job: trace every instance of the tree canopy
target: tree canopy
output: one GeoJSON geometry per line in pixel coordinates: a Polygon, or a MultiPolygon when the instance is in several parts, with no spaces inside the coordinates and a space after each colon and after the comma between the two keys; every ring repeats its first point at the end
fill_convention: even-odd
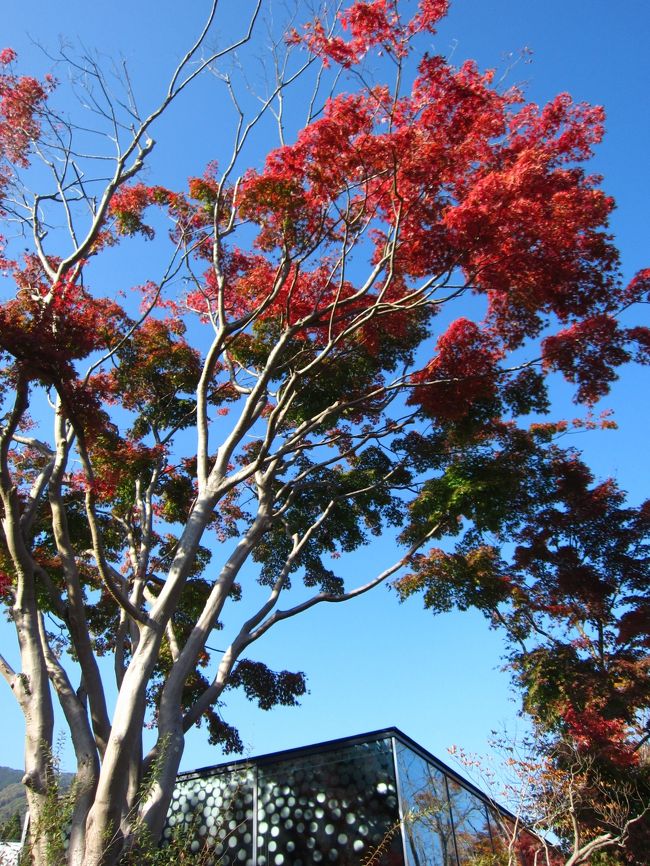
{"type": "Polygon", "coordinates": [[[613,480],[596,483],[589,469],[573,450],[545,449],[537,466],[536,495],[511,535],[510,544],[496,548],[472,529],[453,552],[436,549],[414,560],[412,571],[396,582],[402,597],[422,592],[426,607],[436,611],[452,605],[480,607],[507,636],[510,648],[508,663],[521,694],[524,713],[532,720],[534,736],[522,754],[504,739],[501,745],[518,776],[509,788],[529,825],[553,832],[568,845],[567,863],[589,862],[598,849],[614,851],[624,862],[645,863],[648,849],[650,777],[647,748],[650,695],[648,684],[650,634],[648,608],[650,533],[648,502],[631,508],[613,480]]]}
{"type": "Polygon", "coordinates": [[[261,7],[233,43],[210,54],[205,40],[217,11],[214,2],[204,29],[171,77],[165,98],[148,114],[140,114],[127,76],[118,99],[94,59],[63,57],[82,96],[77,115],[56,105],[64,84],[23,75],[11,48],[0,53],[0,204],[7,226],[0,265],[14,292],[0,307],[3,416],[0,437],[0,589],[16,627],[22,667],[1,666],[28,723],[26,782],[36,832],[35,859],[45,862],[38,838],[39,810],[51,784],[52,690],[69,723],[78,765],[68,859],[91,866],[113,861],[143,823],[155,838],[162,826],[188,728],[205,721],[211,740],[237,750],[240,736],[218,713],[223,691],[239,687],[263,708],[294,703],[306,689],[302,672],[274,671],[242,654],[270,629],[318,604],[345,602],[414,566],[427,572],[435,604],[495,608],[508,590],[500,578],[461,581],[459,593],[427,544],[436,539],[510,533],[540,496],[551,427],[525,417],[549,411],[546,376],[558,372],[574,385],[577,401],[590,405],[607,392],[619,366],[632,359],[647,361],[648,329],[620,325],[619,313],[648,295],[649,271],[625,284],[607,223],[614,204],[583,166],[603,134],[603,111],[560,95],[545,107],[528,103],[519,88],[504,90],[471,62],[455,68],[441,56],[417,55],[420,36],[433,32],[447,5],[443,0],[423,0],[410,18],[389,0],[354,3],[330,21],[324,14],[275,34],[271,46],[275,75],[263,97],[250,100],[235,81],[261,7]],[[204,71],[214,71],[234,122],[230,156],[173,190],[147,175],[157,122],[204,71]],[[157,270],[145,284],[133,286],[116,265],[113,289],[103,294],[92,283],[100,262],[148,241],[156,251],[157,270]],[[346,575],[345,556],[388,530],[398,533],[399,553],[380,573],[355,582],[346,575]],[[119,697],[111,709],[97,658],[112,655],[119,697]],[[308,116],[294,135],[288,135],[288,104],[297,86],[308,116]],[[253,136],[278,138],[257,167],[245,164],[253,136]],[[157,728],[157,745],[143,756],[143,724],[157,728]],[[208,645],[215,628],[225,649],[215,655],[208,645]],[[258,588],[241,578],[255,562],[258,588]]]}

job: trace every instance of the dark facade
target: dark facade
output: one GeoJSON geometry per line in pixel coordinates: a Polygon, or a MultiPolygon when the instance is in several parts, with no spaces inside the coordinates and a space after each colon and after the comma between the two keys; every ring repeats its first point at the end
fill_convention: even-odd
{"type": "Polygon", "coordinates": [[[164,839],[181,838],[193,851],[212,849],[205,862],[227,866],[309,866],[322,863],[344,866],[463,866],[486,861],[499,847],[499,824],[511,818],[505,810],[498,809],[476,788],[396,729],[387,729],[357,737],[343,739],[181,774],[175,788],[164,839]]]}

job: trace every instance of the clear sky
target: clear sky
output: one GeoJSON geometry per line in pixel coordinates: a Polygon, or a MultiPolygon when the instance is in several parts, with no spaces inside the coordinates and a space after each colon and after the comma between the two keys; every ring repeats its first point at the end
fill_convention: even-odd
{"type": "MultiPolygon", "coordinates": [[[[299,708],[263,712],[237,699],[229,702],[226,719],[239,727],[249,755],[394,725],[443,758],[452,744],[483,753],[491,729],[516,726],[516,697],[509,689],[507,674],[500,672],[501,641],[477,614],[451,614],[434,618],[421,610],[417,598],[400,607],[393,593],[381,589],[355,602],[312,612],[284,625],[258,645],[255,651],[273,668],[306,671],[310,690],[299,708]]],[[[433,40],[432,51],[453,56],[455,64],[474,57],[481,67],[504,67],[525,48],[531,49],[530,62],[517,64],[509,74],[509,83],[526,83],[528,98],[541,103],[561,91],[606,107],[608,134],[593,163],[593,171],[605,175],[604,187],[619,202],[612,223],[627,277],[650,262],[648,239],[650,200],[650,117],[648,91],[650,80],[650,5],[644,0],[481,0],[453,0],[451,13],[433,40]]],[[[53,4],[50,0],[5,0],[0,43],[18,49],[24,71],[44,71],[49,64],[34,43],[56,49],[60,35],[73,46],[80,43],[107,56],[125,56],[136,87],[149,99],[194,35],[207,5],[206,0],[192,0],[181,6],[168,0],[98,3],[76,0],[53,4]]],[[[629,368],[601,408],[614,408],[619,431],[576,435],[570,442],[583,450],[598,477],[615,475],[634,503],[648,496],[648,370],[629,368]]],[[[169,138],[157,157],[160,169],[179,178],[201,172],[218,132],[218,108],[201,92],[201,98],[188,96],[183,124],[160,129],[159,139],[169,138]]],[[[22,759],[22,720],[6,687],[2,697],[0,764],[19,766],[22,759]]],[[[350,560],[350,574],[373,575],[392,554],[388,542],[379,542],[350,560]]],[[[216,763],[222,758],[198,730],[190,735],[183,762],[184,769],[216,763]]],[[[556,388],[556,417],[577,415],[564,388],[556,388]]],[[[223,11],[232,23],[243,6],[242,0],[223,0],[223,11]]],[[[10,632],[2,625],[0,641],[11,659],[10,632]]],[[[63,755],[64,768],[71,765],[67,749],[63,755]]]]}

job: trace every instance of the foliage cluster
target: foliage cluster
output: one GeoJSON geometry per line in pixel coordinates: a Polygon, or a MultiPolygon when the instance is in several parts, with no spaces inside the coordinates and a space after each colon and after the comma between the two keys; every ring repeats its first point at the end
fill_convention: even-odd
{"type": "Polygon", "coordinates": [[[650,765],[647,760],[650,645],[650,622],[647,615],[650,580],[650,510],[647,502],[631,508],[612,479],[598,483],[575,452],[546,449],[538,465],[534,505],[512,531],[511,546],[498,549],[472,527],[452,553],[437,549],[415,560],[413,570],[396,583],[403,597],[419,592],[433,612],[454,606],[478,606],[508,638],[510,649],[508,663],[523,700],[523,710],[533,722],[536,740],[528,758],[509,759],[526,775],[531,772],[528,818],[540,815],[561,838],[573,839],[576,819],[586,840],[608,834],[624,861],[644,864],[649,840],[650,765]]]}

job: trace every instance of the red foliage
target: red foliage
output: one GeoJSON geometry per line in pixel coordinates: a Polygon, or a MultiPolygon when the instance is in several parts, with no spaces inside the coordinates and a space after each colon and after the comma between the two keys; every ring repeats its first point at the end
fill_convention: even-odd
{"type": "Polygon", "coordinates": [[[122,186],[112,195],[109,211],[115,218],[118,233],[130,235],[139,233],[148,238],[152,238],[154,234],[153,229],[142,222],[144,210],[156,201],[155,189],[142,183],[137,183],[130,186],[122,186]]]}
{"type": "Polygon", "coordinates": [[[132,480],[142,475],[142,473],[158,462],[165,453],[165,449],[161,446],[148,447],[129,438],[121,439],[100,436],[92,446],[92,455],[95,474],[91,484],[84,478],[83,487],[89,486],[99,501],[108,502],[114,501],[120,490],[128,489],[132,480]]]}
{"type": "Polygon", "coordinates": [[[517,835],[515,845],[515,849],[518,862],[523,866],[539,866],[541,861],[547,866],[564,866],[565,860],[561,852],[552,848],[548,845],[543,843],[533,834],[525,830],[517,835]]]}
{"type": "Polygon", "coordinates": [[[0,598],[5,599],[7,596],[13,585],[13,581],[10,575],[9,575],[3,571],[0,571],[0,598]]]}
{"type": "MultiPolygon", "coordinates": [[[[488,299],[487,321],[497,345],[513,350],[557,318],[568,327],[545,343],[546,369],[558,369],[579,386],[578,399],[590,402],[606,392],[618,366],[630,358],[634,343],[645,356],[650,341],[644,329],[622,329],[610,316],[645,285],[641,276],[626,292],[619,285],[617,252],[604,228],[614,204],[575,163],[589,157],[603,130],[603,109],[575,103],[564,93],[543,108],[523,104],[518,90],[499,95],[491,86],[491,73],[481,74],[471,62],[454,71],[441,57],[425,57],[410,95],[394,103],[384,87],[329,100],[323,115],[298,134],[296,142],[270,153],[262,172],[249,171],[240,188],[239,214],[259,227],[255,243],[264,252],[287,250],[296,255],[320,244],[325,248],[356,229],[358,219],[373,217],[374,263],[381,262],[397,231],[391,255],[391,280],[407,280],[447,275],[460,266],[469,284],[488,299]],[[347,197],[347,207],[341,211],[341,196],[347,197]]],[[[353,41],[326,39],[329,58],[345,65],[359,61],[357,40],[368,46],[400,31],[390,3],[354,4],[342,17],[353,41]]],[[[313,307],[330,302],[331,293],[320,293],[313,307]]],[[[214,296],[213,277],[208,274],[206,296],[214,296]]],[[[194,296],[197,309],[207,304],[194,296]]],[[[365,305],[375,300],[369,293],[365,305]]],[[[254,264],[269,269],[267,262],[254,264]]]]}
{"type": "Polygon", "coordinates": [[[448,0],[422,0],[418,5],[418,12],[405,24],[401,21],[396,0],[358,0],[347,9],[339,13],[338,17],[344,31],[349,32],[350,38],[328,35],[319,19],[307,25],[303,37],[294,31],[290,36],[290,42],[304,42],[313,53],[323,58],[325,63],[334,62],[346,67],[358,64],[371,49],[377,48],[397,57],[404,57],[408,52],[410,39],[419,32],[434,33],[439,20],[447,13],[448,0]]]}
{"type": "Polygon", "coordinates": [[[625,294],[626,299],[629,303],[642,302],[646,302],[650,300],[650,268],[646,268],[638,272],[628,285],[625,294]]]}
{"type": "Polygon", "coordinates": [[[625,644],[638,641],[650,649],[650,602],[642,598],[633,599],[637,605],[634,609],[626,611],[621,617],[617,639],[619,643],[625,644]]]}
{"type": "Polygon", "coordinates": [[[580,712],[571,707],[566,710],[564,717],[569,733],[580,750],[590,754],[595,754],[619,767],[629,767],[636,766],[639,762],[639,753],[630,742],[630,728],[620,719],[608,719],[602,716],[598,710],[592,706],[586,708],[580,712]]]}
{"type": "Polygon", "coordinates": [[[92,297],[79,281],[79,269],[69,273],[60,280],[51,284],[37,256],[27,255],[22,267],[14,266],[13,276],[18,288],[17,297],[0,307],[0,347],[21,361],[34,377],[48,384],[56,384],[69,379],[73,374],[72,362],[85,357],[93,351],[108,346],[125,316],[119,305],[109,299],[92,297]]]}
{"type": "MultiPolygon", "coordinates": [[[[0,270],[14,278],[16,297],[0,304],[1,397],[28,381],[5,416],[20,421],[2,468],[3,495],[29,519],[4,522],[22,536],[16,575],[27,557],[53,574],[51,586],[65,594],[62,559],[75,550],[79,575],[92,590],[86,595],[89,635],[97,648],[121,639],[125,665],[161,645],[155,640],[134,644],[136,629],[115,630],[113,595],[97,593],[101,560],[123,569],[125,591],[144,609],[151,593],[163,592],[156,629],[170,616],[180,653],[194,652],[194,626],[209,594],[216,605],[249,554],[260,565],[260,582],[289,590],[289,578],[337,595],[344,585],[331,567],[337,556],[362,546],[386,526],[404,526],[398,542],[416,551],[425,538],[459,534],[473,549],[419,555],[401,586],[404,593],[424,588],[432,609],[475,607],[490,613],[508,602],[517,639],[539,641],[517,670],[548,731],[568,731],[581,747],[621,767],[632,766],[627,725],[649,706],[644,648],[650,639],[646,604],[647,568],[641,557],[649,517],[625,508],[613,483],[597,484],[576,460],[544,461],[536,447],[567,427],[560,422],[523,432],[515,419],[548,408],[543,372],[558,371],[577,385],[577,398],[590,403],[606,392],[621,363],[650,359],[650,329],[620,327],[615,314],[649,294],[650,270],[621,286],[618,257],[606,225],[614,203],[580,167],[603,134],[603,112],[562,94],[545,107],[525,103],[519,89],[502,92],[470,61],[455,70],[444,58],[427,56],[401,76],[401,87],[360,85],[354,94],[338,94],[339,83],[371,77],[329,75],[319,68],[318,88],[334,81],[332,95],[303,129],[232,184],[255,131],[268,129],[262,114],[248,122],[252,101],[243,103],[232,163],[221,181],[213,164],[182,192],[140,182],[138,173],[151,148],[142,144],[149,120],[128,144],[128,123],[120,128],[124,156],[107,186],[78,140],[65,161],[65,135],[89,132],[72,121],[58,139],[58,115],[46,105],[53,83],[13,74],[14,51],[0,51],[0,192],[20,176],[43,127],[52,130],[56,191],[24,210],[23,235],[35,244],[20,263],[9,260],[0,237],[0,270]],[[92,257],[134,235],[154,237],[147,219],[153,207],[170,220],[171,256],[159,282],[132,287],[143,316],[91,290],[92,257]],[[59,441],[54,470],[48,445],[24,446],[27,400],[45,402],[43,391],[55,391],[68,442],[59,441]],[[489,544],[475,544],[483,532],[518,544],[511,568],[489,544]],[[208,568],[209,555],[243,532],[247,540],[226,563],[208,568]],[[548,624],[560,635],[581,628],[547,650],[540,636],[548,624]],[[437,314],[457,301],[477,321],[437,314]],[[71,537],[65,551],[56,526],[55,500],[67,511],[58,523],[71,537]],[[49,256],[68,224],[64,258],[49,256]],[[191,289],[171,300],[161,294],[181,285],[191,289]],[[165,523],[181,526],[178,538],[164,534],[165,523]],[[213,533],[211,549],[200,548],[203,533],[213,533]],[[199,317],[186,335],[185,314],[199,317]],[[523,530],[520,515],[537,510],[523,530]]],[[[355,0],[338,17],[338,29],[327,32],[321,20],[290,36],[328,64],[353,67],[373,52],[390,57],[378,67],[399,68],[421,33],[434,31],[448,0],[421,0],[411,20],[400,19],[397,0],[355,0]]],[[[304,689],[301,677],[245,662],[231,678],[264,706],[292,702],[304,689]]],[[[179,94],[194,77],[189,54],[170,87],[179,94]]],[[[209,686],[192,670],[183,704],[209,686]]],[[[154,679],[166,675],[172,647],[163,642],[154,679]]],[[[0,596],[9,591],[10,577],[0,569],[0,596]]],[[[8,540],[0,565],[12,572],[8,540]]],[[[203,619],[218,626],[216,607],[203,619]]],[[[95,117],[112,117],[97,104],[95,117]]]]}
{"type": "MultiPolygon", "coordinates": [[[[13,49],[5,48],[0,51],[0,215],[3,214],[2,201],[5,190],[13,175],[15,167],[27,167],[29,151],[33,143],[39,139],[41,130],[40,125],[41,119],[40,115],[48,95],[54,87],[54,80],[48,77],[44,84],[29,76],[17,76],[11,72],[11,67],[17,56],[13,49]]],[[[0,270],[4,267],[3,260],[0,256],[0,270]]]]}
{"type": "MultiPolygon", "coordinates": [[[[614,318],[602,314],[587,318],[545,339],[543,343],[544,363],[546,369],[562,371],[566,379],[578,385],[577,400],[592,404],[609,391],[609,385],[618,377],[614,369],[630,360],[631,355],[626,345],[631,335],[622,329],[614,318]]],[[[647,329],[639,329],[643,334],[647,329]]]]}
{"type": "Polygon", "coordinates": [[[436,348],[437,354],[425,368],[412,376],[412,383],[416,385],[408,403],[420,405],[425,413],[439,421],[456,421],[468,415],[478,404],[491,403],[496,395],[497,364],[500,354],[491,336],[483,331],[474,323],[466,319],[458,319],[450,325],[446,333],[439,338],[436,348]]]}
{"type": "MultiPolygon", "coordinates": [[[[26,76],[18,77],[10,72],[0,71],[0,157],[20,166],[26,166],[28,153],[31,143],[39,139],[40,133],[40,122],[39,113],[54,83],[50,78],[44,85],[34,78],[26,76]]],[[[0,67],[9,67],[16,58],[16,53],[11,48],[5,48],[0,53],[0,67]]]]}

